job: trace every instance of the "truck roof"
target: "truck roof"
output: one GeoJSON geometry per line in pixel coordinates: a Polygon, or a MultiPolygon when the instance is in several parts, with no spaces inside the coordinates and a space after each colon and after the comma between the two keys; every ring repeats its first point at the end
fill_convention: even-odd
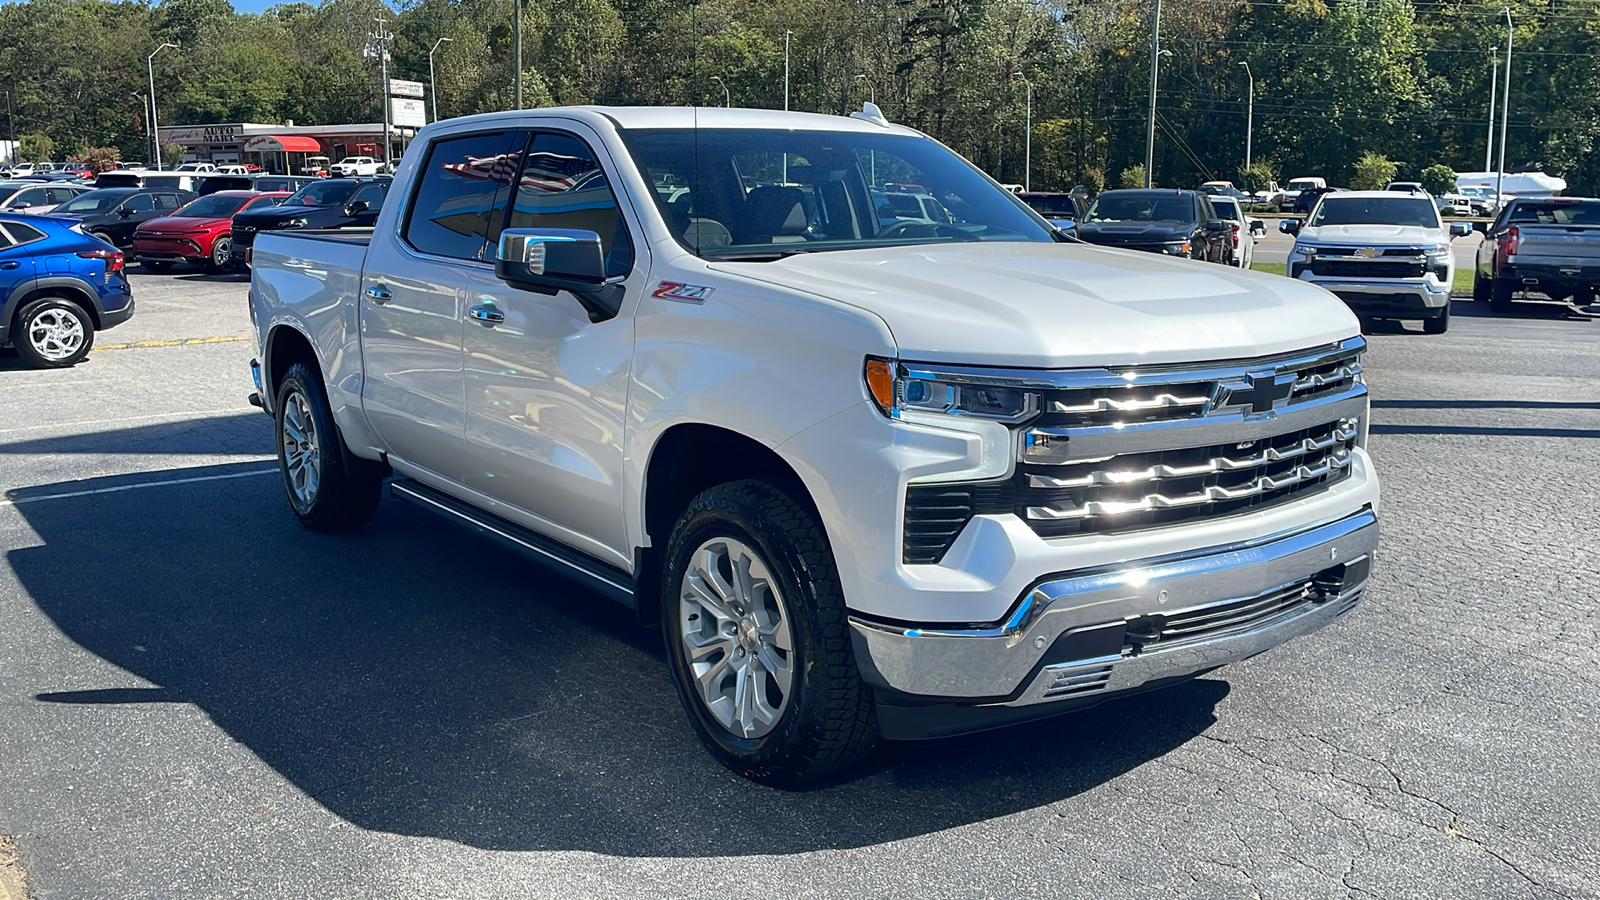
{"type": "Polygon", "coordinates": [[[922,135],[913,129],[891,123],[887,127],[868,121],[844,116],[762,109],[707,107],[575,106],[499,112],[446,120],[444,124],[451,125],[466,122],[491,122],[543,116],[574,118],[598,125],[604,122],[621,129],[689,128],[724,129],[774,129],[922,135]]]}

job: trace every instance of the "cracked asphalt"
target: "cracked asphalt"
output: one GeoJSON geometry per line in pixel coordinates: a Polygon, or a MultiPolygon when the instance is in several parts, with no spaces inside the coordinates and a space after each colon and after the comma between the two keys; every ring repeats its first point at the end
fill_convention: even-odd
{"type": "MultiPolygon", "coordinates": [[[[1458,300],[1450,333],[1436,338],[1389,327],[1371,336],[1372,451],[1384,480],[1383,547],[1370,592],[1354,613],[1325,630],[1187,684],[1052,720],[959,739],[883,746],[859,769],[806,791],[772,791],[733,778],[701,751],[676,703],[657,636],[636,630],[626,612],[389,498],[366,530],[340,538],[309,534],[291,520],[271,462],[269,421],[247,405],[249,342],[172,344],[99,350],[75,370],[37,373],[0,358],[0,835],[13,835],[35,898],[249,898],[808,897],[1600,897],[1600,618],[1596,617],[1600,427],[1600,322],[1563,318],[1549,305],[1498,318],[1458,300]]],[[[133,273],[139,315],[100,340],[117,345],[246,334],[241,279],[133,273]]]]}

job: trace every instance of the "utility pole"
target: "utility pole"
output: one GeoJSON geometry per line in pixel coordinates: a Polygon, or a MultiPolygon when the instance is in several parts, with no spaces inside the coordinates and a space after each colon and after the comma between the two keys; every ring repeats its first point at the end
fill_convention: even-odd
{"type": "Polygon", "coordinates": [[[177,44],[167,43],[161,43],[147,58],[147,72],[149,77],[150,93],[150,126],[154,141],[155,152],[154,156],[157,172],[162,170],[161,150],[158,123],[157,108],[157,98],[153,75],[153,58],[164,49],[171,48],[177,49],[177,44]]]}
{"type": "Polygon", "coordinates": [[[7,116],[11,145],[12,149],[10,155],[14,159],[8,159],[8,162],[13,162],[17,151],[16,139],[11,100],[11,92],[6,90],[7,116]]]}
{"type": "Polygon", "coordinates": [[[1153,150],[1155,131],[1156,99],[1159,59],[1161,52],[1159,42],[1159,32],[1161,0],[1155,0],[1152,29],[1151,62],[1148,107],[1148,118],[1147,147],[1145,163],[1145,188],[1153,187],[1153,150]]]}
{"type": "Polygon", "coordinates": [[[515,72],[514,91],[514,108],[520,111],[523,107],[523,79],[521,0],[512,0],[514,9],[513,19],[514,63],[515,72]]]}
{"type": "Polygon", "coordinates": [[[1484,171],[1488,172],[1493,164],[1494,135],[1495,117],[1496,93],[1499,72],[1498,68],[1499,62],[1497,54],[1491,53],[1492,72],[1490,85],[1491,89],[1488,108],[1489,112],[1484,171]]]}
{"type": "Polygon", "coordinates": [[[791,30],[786,30],[784,44],[784,110],[789,112],[790,106],[790,40],[793,33],[791,30]]]}
{"type": "Polygon", "coordinates": [[[1508,7],[1501,7],[1507,22],[1506,68],[1502,102],[1502,109],[1499,160],[1496,188],[1496,200],[1503,208],[1505,201],[1502,191],[1505,166],[1505,158],[1509,109],[1509,99],[1513,29],[1511,13],[1508,7]]]}
{"type": "Polygon", "coordinates": [[[435,43],[429,53],[430,93],[432,100],[433,120],[438,122],[437,93],[434,64],[434,54],[442,43],[454,41],[450,37],[440,37],[435,43]]]}
{"type": "Polygon", "coordinates": [[[1253,116],[1253,74],[1250,69],[1247,61],[1241,61],[1240,65],[1245,68],[1249,79],[1247,109],[1247,132],[1245,166],[1246,171],[1250,168],[1252,160],[1253,116]]]}
{"type": "MultiPolygon", "coordinates": [[[[141,102],[147,133],[147,137],[153,146],[154,137],[150,129],[150,113],[151,109],[146,95],[138,93],[130,93],[129,96],[140,100],[141,102]]],[[[8,110],[9,115],[9,92],[7,92],[8,110]]],[[[147,153],[149,148],[147,145],[147,153]]]]}
{"type": "Polygon", "coordinates": [[[389,56],[386,45],[394,38],[392,32],[388,31],[383,15],[379,14],[375,19],[375,27],[368,37],[368,43],[363,54],[369,57],[376,56],[380,63],[381,100],[383,119],[383,145],[382,162],[387,163],[391,156],[391,144],[390,87],[387,75],[387,63],[389,56]]]}

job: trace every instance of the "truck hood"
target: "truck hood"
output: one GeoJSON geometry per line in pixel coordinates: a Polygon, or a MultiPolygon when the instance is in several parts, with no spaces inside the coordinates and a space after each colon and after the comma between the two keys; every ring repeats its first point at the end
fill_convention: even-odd
{"type": "Polygon", "coordinates": [[[1077,235],[1084,240],[1103,245],[1149,244],[1182,241],[1188,238],[1195,226],[1191,223],[1168,222],[1164,223],[1112,222],[1079,223],[1077,235]]]}
{"type": "Polygon", "coordinates": [[[918,361],[1031,368],[1058,368],[1196,362],[1291,352],[1343,340],[1360,332],[1357,320],[1341,301],[1318,287],[1285,278],[1137,251],[1098,248],[1080,244],[1010,243],[963,243],[798,254],[775,262],[712,262],[711,269],[818,295],[870,311],[886,322],[904,358],[918,361]]]}
{"type": "Polygon", "coordinates": [[[1326,226],[1302,229],[1298,237],[1301,243],[1317,245],[1396,246],[1431,246],[1447,242],[1448,232],[1438,229],[1409,226],[1364,224],[1352,225],[1326,226]]]}

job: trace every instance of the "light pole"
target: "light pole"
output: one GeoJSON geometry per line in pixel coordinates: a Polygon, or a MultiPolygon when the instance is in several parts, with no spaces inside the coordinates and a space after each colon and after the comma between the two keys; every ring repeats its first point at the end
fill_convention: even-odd
{"type": "Polygon", "coordinates": [[[387,63],[389,56],[386,45],[393,39],[393,34],[387,30],[382,14],[375,17],[375,27],[373,32],[369,34],[364,54],[369,57],[376,56],[380,62],[380,91],[383,120],[383,162],[387,163],[391,157],[391,142],[390,89],[387,73],[387,63]]]}
{"type": "Polygon", "coordinates": [[[158,127],[157,104],[153,73],[153,58],[164,49],[171,48],[176,49],[178,45],[170,43],[161,43],[147,58],[147,72],[149,77],[150,93],[150,127],[154,140],[155,153],[154,155],[157,171],[162,171],[161,151],[158,127]]]}
{"type": "Polygon", "coordinates": [[[1488,172],[1493,163],[1494,133],[1496,92],[1499,72],[1498,67],[1498,54],[1491,53],[1492,70],[1491,75],[1489,106],[1488,127],[1486,139],[1486,149],[1484,171],[1488,172]]]}
{"type": "Polygon", "coordinates": [[[869,87],[870,102],[876,107],[875,92],[875,83],[869,79],[866,74],[858,74],[854,76],[856,80],[865,80],[869,87]]]}
{"type": "Polygon", "coordinates": [[[1159,59],[1162,54],[1171,55],[1169,51],[1162,51],[1159,44],[1160,0],[1155,0],[1152,29],[1152,49],[1148,107],[1148,117],[1147,148],[1145,166],[1145,188],[1153,186],[1153,150],[1155,131],[1156,99],[1159,59]]]}
{"type": "Polygon", "coordinates": [[[731,107],[731,95],[726,84],[720,76],[713,75],[712,79],[717,82],[722,86],[725,96],[725,108],[731,107]]]}
{"type": "Polygon", "coordinates": [[[790,40],[793,33],[791,30],[786,30],[784,42],[784,111],[790,110],[790,40]]]}
{"type": "Polygon", "coordinates": [[[1242,61],[1238,64],[1245,68],[1249,79],[1247,109],[1247,121],[1246,160],[1245,169],[1249,170],[1252,160],[1253,116],[1253,75],[1247,61],[1242,61]]]}
{"type": "Polygon", "coordinates": [[[1511,14],[1508,7],[1502,7],[1501,13],[1505,16],[1508,28],[1507,35],[1505,80],[1503,89],[1500,143],[1496,187],[1496,201],[1503,205],[1505,201],[1502,193],[1509,110],[1509,93],[1510,87],[1513,28],[1511,14]]]}
{"type": "Polygon", "coordinates": [[[1021,74],[1014,72],[1009,76],[1013,80],[1019,80],[1024,83],[1026,90],[1025,121],[1025,157],[1024,190],[1031,192],[1031,81],[1021,74]]]}
{"type": "Polygon", "coordinates": [[[432,100],[433,121],[438,121],[437,96],[434,62],[434,54],[442,43],[454,41],[451,37],[440,37],[435,43],[429,53],[430,93],[432,100]]]}

